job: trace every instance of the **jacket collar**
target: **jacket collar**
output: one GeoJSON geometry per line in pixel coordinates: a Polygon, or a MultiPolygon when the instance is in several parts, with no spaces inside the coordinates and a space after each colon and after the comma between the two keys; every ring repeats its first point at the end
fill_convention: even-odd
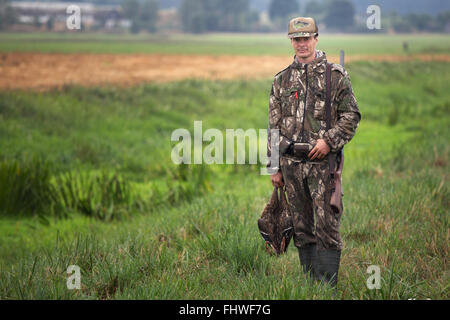
{"type": "Polygon", "coordinates": [[[308,63],[303,63],[299,62],[296,56],[294,56],[294,60],[292,64],[289,66],[292,68],[305,70],[307,67],[309,72],[310,71],[315,71],[321,73],[325,72],[326,64],[327,62],[326,55],[323,51],[319,50],[316,50],[316,57],[312,62],[308,63]]]}

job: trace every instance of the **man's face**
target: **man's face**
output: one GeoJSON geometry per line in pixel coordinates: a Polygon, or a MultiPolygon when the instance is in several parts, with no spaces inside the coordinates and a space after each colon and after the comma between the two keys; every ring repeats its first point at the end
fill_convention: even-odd
{"type": "Polygon", "coordinates": [[[307,60],[316,56],[315,55],[316,46],[318,42],[318,36],[314,37],[310,36],[312,37],[301,37],[293,38],[291,39],[291,43],[297,57],[302,59],[303,60],[307,60]]]}

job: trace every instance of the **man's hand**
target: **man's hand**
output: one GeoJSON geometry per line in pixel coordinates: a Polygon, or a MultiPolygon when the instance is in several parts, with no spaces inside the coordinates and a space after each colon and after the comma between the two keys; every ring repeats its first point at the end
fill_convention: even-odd
{"type": "Polygon", "coordinates": [[[284,185],[283,178],[281,171],[278,172],[270,176],[272,183],[274,187],[282,187],[284,185]]]}
{"type": "Polygon", "coordinates": [[[311,161],[312,160],[316,158],[319,159],[323,159],[330,151],[330,148],[326,142],[322,139],[318,139],[316,144],[313,148],[308,155],[308,157],[311,161]]]}

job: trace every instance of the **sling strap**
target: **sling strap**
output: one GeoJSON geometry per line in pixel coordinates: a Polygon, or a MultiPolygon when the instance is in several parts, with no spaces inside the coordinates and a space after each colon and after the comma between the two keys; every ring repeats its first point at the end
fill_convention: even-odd
{"type": "MultiPolygon", "coordinates": [[[[331,129],[331,63],[326,63],[325,82],[326,94],[325,98],[326,118],[326,127],[327,131],[331,129]]],[[[331,181],[335,181],[334,180],[335,158],[333,153],[329,151],[328,156],[329,164],[329,168],[331,179],[331,181]]]]}

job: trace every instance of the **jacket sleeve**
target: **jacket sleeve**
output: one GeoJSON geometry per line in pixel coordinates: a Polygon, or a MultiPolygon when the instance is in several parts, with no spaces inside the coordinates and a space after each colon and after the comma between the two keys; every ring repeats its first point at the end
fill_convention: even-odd
{"type": "Polygon", "coordinates": [[[274,173],[280,169],[279,156],[277,158],[275,153],[279,153],[279,141],[274,141],[274,147],[271,146],[272,141],[271,137],[272,129],[278,129],[278,135],[274,135],[279,137],[280,135],[281,107],[281,100],[279,94],[280,90],[280,85],[278,77],[275,77],[273,82],[269,100],[269,116],[268,135],[267,154],[268,160],[267,167],[269,171],[274,173]],[[271,155],[274,155],[273,159],[272,159],[271,155]]]}
{"type": "Polygon", "coordinates": [[[324,134],[324,140],[329,146],[332,152],[336,152],[352,139],[358,127],[361,117],[348,74],[346,72],[339,80],[335,97],[335,101],[337,105],[337,120],[334,126],[324,134]]]}

